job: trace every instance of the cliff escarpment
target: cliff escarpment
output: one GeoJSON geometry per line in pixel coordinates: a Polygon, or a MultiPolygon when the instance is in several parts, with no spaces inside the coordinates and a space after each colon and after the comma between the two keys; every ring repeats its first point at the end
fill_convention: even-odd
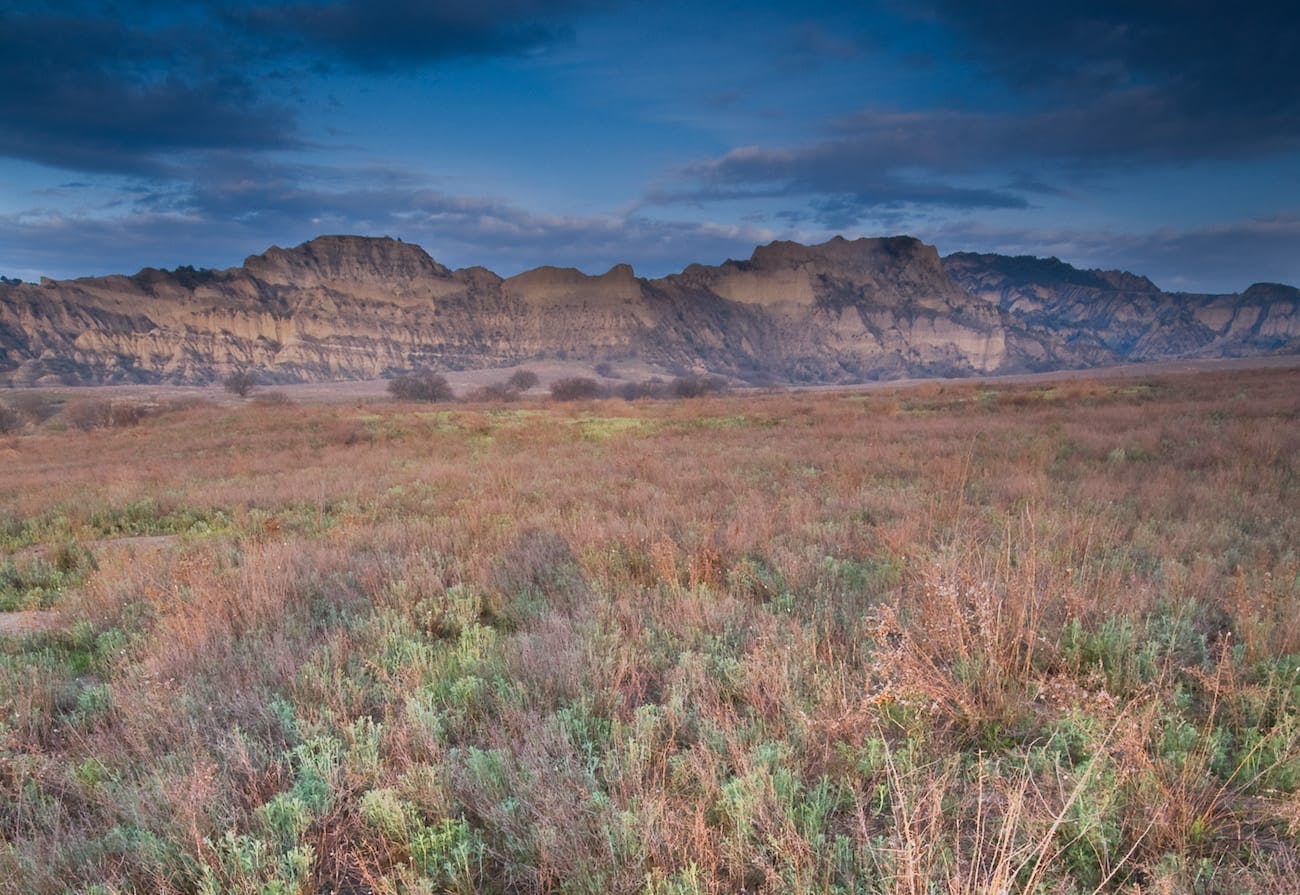
{"type": "Polygon", "coordinates": [[[144,270],[136,274],[28,284],[0,283],[0,382],[209,382],[236,368],[254,368],[265,381],[317,381],[382,377],[420,367],[455,369],[502,366],[550,357],[595,361],[635,357],[673,369],[704,370],[743,378],[798,382],[840,382],[914,375],[955,375],[1095,365],[1130,360],[1267,353],[1300,349],[1300,303],[1294,288],[1261,283],[1236,296],[1164,294],[1145,278],[1109,271],[1081,271],[1055,260],[960,254],[941,259],[934,248],[909,237],[831,241],[814,247],[781,241],[757,248],[748,260],[694,266],[660,279],[640,278],[625,264],[593,277],[573,269],[542,267],[505,280],[485,268],[448,269],[417,246],[388,238],[325,236],[291,249],[273,248],[227,270],[144,270]]]}
{"type": "Polygon", "coordinates": [[[972,297],[998,310],[1007,319],[1009,352],[1028,369],[1075,368],[1176,358],[1236,357],[1300,351],[1300,292],[1293,287],[1258,283],[1239,294],[1213,295],[1164,292],[1145,277],[1114,270],[1079,270],[1054,258],[1014,257],[991,254],[956,253],[943,259],[947,274],[972,297]]]}

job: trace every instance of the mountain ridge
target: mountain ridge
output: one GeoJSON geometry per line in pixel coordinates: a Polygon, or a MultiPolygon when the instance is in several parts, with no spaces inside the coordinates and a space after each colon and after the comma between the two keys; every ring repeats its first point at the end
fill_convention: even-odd
{"type": "Polygon", "coordinates": [[[814,246],[782,240],[756,247],[750,258],[689,267],[661,278],[644,278],[622,263],[599,275],[547,265],[504,278],[483,267],[448,268],[418,245],[387,237],[326,235],[291,248],[271,247],[238,266],[217,271],[187,267],[29,284],[0,281],[0,383],[211,382],[235,368],[255,368],[267,382],[380,378],[411,369],[492,367],[551,358],[597,361],[636,357],[672,370],[712,372],[753,381],[844,382],[918,375],[964,375],[1045,370],[1177,357],[1235,356],[1300,351],[1300,291],[1282,284],[1259,283],[1231,296],[1163,292],[1145,277],[1124,271],[1081,270],[1057,259],[956,252],[947,256],[911,236],[836,238],[814,246]]]}

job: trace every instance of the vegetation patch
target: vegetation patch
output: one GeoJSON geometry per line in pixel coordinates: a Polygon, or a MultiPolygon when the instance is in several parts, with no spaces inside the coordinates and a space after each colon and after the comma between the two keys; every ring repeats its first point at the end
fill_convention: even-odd
{"type": "Polygon", "coordinates": [[[0,607],[58,606],[61,628],[0,638],[0,893],[137,892],[923,893],[1286,892],[1300,863],[1300,492],[1300,372],[1272,370],[1025,387],[927,386],[853,398],[834,393],[739,395],[621,405],[457,408],[419,412],[396,405],[205,408],[127,433],[102,433],[90,458],[83,433],[41,431],[41,450],[12,452],[0,496],[0,607]],[[96,541],[183,534],[175,550],[112,550],[96,541]]]}
{"type": "Polygon", "coordinates": [[[584,415],[583,417],[569,421],[579,432],[582,438],[597,441],[603,441],[625,433],[634,432],[648,432],[658,427],[654,421],[636,417],[605,417],[584,415]]]}

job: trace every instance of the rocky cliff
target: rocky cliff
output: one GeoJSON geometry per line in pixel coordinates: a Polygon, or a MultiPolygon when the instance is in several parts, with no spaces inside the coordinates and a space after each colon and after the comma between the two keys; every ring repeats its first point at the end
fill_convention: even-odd
{"type": "Polygon", "coordinates": [[[1190,357],[1227,357],[1300,352],[1300,291],[1290,286],[1258,283],[1240,294],[1208,295],[1164,292],[1145,277],[1114,270],[1079,270],[1054,258],[1015,257],[987,254],[957,253],[944,258],[945,272],[968,293],[1002,313],[1007,323],[1008,353],[1029,369],[1052,369],[1190,357]]]}
{"type": "Polygon", "coordinates": [[[941,260],[934,248],[909,237],[831,241],[814,247],[781,241],[757,248],[749,260],[694,266],[664,279],[640,279],[624,264],[598,276],[547,266],[505,280],[484,268],[447,269],[417,246],[386,238],[328,236],[291,249],[273,248],[230,270],[144,270],[137,274],[24,284],[0,281],[0,382],[208,382],[239,366],[257,368],[264,380],[299,381],[380,377],[419,367],[464,368],[508,365],[552,356],[597,361],[635,356],[667,367],[798,382],[936,374],[951,375],[1099,364],[1161,357],[1259,353],[1300,349],[1300,321],[1296,289],[1261,284],[1233,297],[1164,294],[1144,278],[1112,272],[1080,271],[1058,261],[960,254],[941,260]]]}

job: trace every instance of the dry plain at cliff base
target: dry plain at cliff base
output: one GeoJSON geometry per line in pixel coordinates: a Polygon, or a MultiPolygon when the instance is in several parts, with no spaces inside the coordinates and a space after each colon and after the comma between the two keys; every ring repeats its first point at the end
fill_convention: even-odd
{"type": "Polygon", "coordinates": [[[57,614],[49,629],[0,634],[0,892],[895,892],[1290,891],[1300,859],[1300,368],[1019,383],[933,383],[906,388],[630,402],[401,405],[377,398],[342,404],[177,404],[117,427],[81,431],[52,418],[0,439],[0,611],[57,614]]]}

